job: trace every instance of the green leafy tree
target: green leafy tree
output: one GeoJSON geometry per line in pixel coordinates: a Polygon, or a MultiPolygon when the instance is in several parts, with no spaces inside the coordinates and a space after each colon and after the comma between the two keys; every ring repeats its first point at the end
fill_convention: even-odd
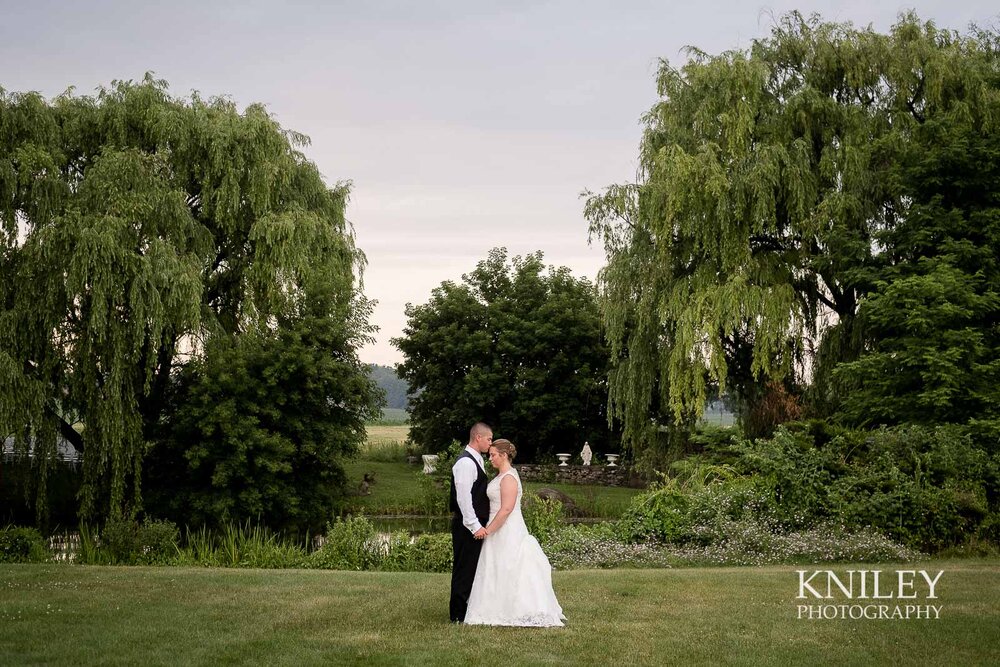
{"type": "Polygon", "coordinates": [[[185,366],[170,396],[171,406],[147,460],[145,490],[147,509],[180,523],[217,526],[228,522],[261,521],[274,529],[316,532],[328,522],[347,485],[342,460],[355,454],[366,436],[365,422],[380,415],[382,396],[354,351],[362,342],[347,323],[329,318],[304,318],[271,336],[247,335],[232,339],[222,338],[210,347],[202,360],[185,366]]]}
{"type": "Polygon", "coordinates": [[[638,183],[616,186],[588,198],[585,209],[592,233],[603,240],[609,260],[600,277],[604,315],[614,363],[610,376],[611,415],[623,421],[625,441],[640,448],[655,440],[656,428],[668,422],[688,424],[698,417],[711,384],[737,397],[744,427],[748,415],[772,415],[754,429],[762,433],[797,412],[796,395],[810,378],[809,406],[828,413],[836,410],[841,399],[831,375],[838,364],[858,358],[867,344],[858,322],[859,305],[874,290],[882,235],[913,215],[912,201],[896,170],[911,156],[912,135],[927,121],[963,111],[976,118],[992,119],[998,106],[996,34],[979,31],[965,37],[904,15],[887,35],[790,13],[781,18],[769,38],[755,41],[749,49],[712,56],[692,48],[689,61],[678,70],[663,61],[658,78],[660,100],[646,116],[638,183]]]}
{"type": "Polygon", "coordinates": [[[78,97],[69,92],[49,102],[34,93],[0,93],[0,361],[0,434],[14,433],[21,453],[33,448],[38,470],[38,508],[44,513],[45,477],[54,457],[57,433],[84,452],[83,515],[117,516],[126,504],[138,506],[144,444],[163,416],[170,378],[215,338],[266,331],[305,312],[308,289],[330,295],[326,306],[331,316],[356,323],[355,271],[363,260],[344,217],[347,185],[328,186],[299,150],[307,138],[282,129],[260,104],[241,111],[228,98],[171,98],[166,83],[147,76],[141,83],[116,82],[93,97],[78,97]]]}
{"type": "Polygon", "coordinates": [[[839,365],[834,371],[844,397],[839,415],[848,422],[859,425],[908,423],[923,424],[985,422],[1000,419],[1000,193],[1000,132],[994,122],[957,105],[915,129],[907,158],[898,166],[899,179],[911,203],[906,217],[878,237],[883,251],[876,259],[874,289],[858,310],[866,345],[858,360],[839,365]]]}
{"type": "Polygon", "coordinates": [[[448,281],[435,288],[427,304],[406,306],[408,321],[403,337],[392,340],[405,356],[397,371],[415,393],[410,402],[411,439],[428,451],[442,450],[455,440],[466,442],[470,425],[480,420],[490,423],[496,436],[511,439],[519,448],[519,460],[530,460],[543,453],[576,449],[588,440],[595,450],[617,448],[616,435],[608,430],[606,416],[608,351],[602,339],[595,289],[587,280],[574,278],[566,267],[544,269],[541,252],[508,260],[505,249],[496,249],[458,284],[448,281]]]}

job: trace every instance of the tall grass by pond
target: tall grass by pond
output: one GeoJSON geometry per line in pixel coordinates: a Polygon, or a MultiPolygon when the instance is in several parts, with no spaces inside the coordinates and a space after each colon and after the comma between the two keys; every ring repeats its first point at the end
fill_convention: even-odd
{"type": "MultiPolygon", "coordinates": [[[[430,532],[413,536],[409,530],[381,531],[365,517],[334,521],[322,535],[306,540],[285,539],[261,526],[230,524],[215,532],[205,529],[180,531],[169,522],[147,522],[132,529],[113,525],[98,532],[82,527],[78,550],[72,555],[47,551],[41,536],[31,529],[0,529],[0,543],[6,542],[11,530],[34,533],[19,538],[19,551],[8,549],[0,552],[0,562],[40,562],[56,560],[88,565],[194,565],[207,567],[288,569],[293,568],[446,572],[453,564],[450,532],[430,532]]],[[[664,543],[623,539],[619,523],[563,526],[559,504],[532,501],[526,505],[525,518],[531,533],[537,537],[555,569],[683,567],[795,563],[814,564],[862,560],[873,562],[920,559],[926,556],[871,531],[847,532],[830,525],[787,535],[775,534],[762,525],[737,526],[731,539],[701,545],[664,543]]]]}

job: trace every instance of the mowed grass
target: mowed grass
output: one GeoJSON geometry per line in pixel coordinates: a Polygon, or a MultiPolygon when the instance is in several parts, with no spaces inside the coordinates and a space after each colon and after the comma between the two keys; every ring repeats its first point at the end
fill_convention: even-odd
{"type": "Polygon", "coordinates": [[[905,565],[907,569],[945,570],[937,588],[940,620],[797,620],[795,567],[555,572],[553,585],[568,618],[568,627],[551,629],[469,627],[447,623],[449,574],[174,568],[122,568],[51,565],[0,565],[0,655],[4,664],[161,665],[209,664],[540,665],[720,665],[839,665],[843,664],[972,665],[1000,664],[1000,566],[996,562],[952,561],[905,565]]]}
{"type": "Polygon", "coordinates": [[[416,475],[422,470],[422,466],[359,459],[348,462],[345,466],[351,491],[357,493],[365,473],[375,473],[375,483],[371,486],[369,495],[354,495],[348,498],[348,505],[352,513],[370,515],[411,514],[423,514],[424,492],[416,475]]]}
{"type": "Polygon", "coordinates": [[[541,482],[524,482],[525,493],[536,492],[543,488],[555,489],[566,494],[589,516],[599,518],[618,519],[623,514],[634,496],[644,490],[624,487],[618,487],[541,482]]]}

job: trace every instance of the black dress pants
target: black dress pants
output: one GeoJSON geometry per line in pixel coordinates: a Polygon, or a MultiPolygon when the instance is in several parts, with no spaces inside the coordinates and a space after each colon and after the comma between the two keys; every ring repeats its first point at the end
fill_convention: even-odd
{"type": "Polygon", "coordinates": [[[460,517],[452,520],[453,562],[453,568],[451,584],[450,611],[450,619],[454,622],[464,622],[469,598],[472,589],[483,541],[475,539],[472,534],[462,523],[460,517]]]}

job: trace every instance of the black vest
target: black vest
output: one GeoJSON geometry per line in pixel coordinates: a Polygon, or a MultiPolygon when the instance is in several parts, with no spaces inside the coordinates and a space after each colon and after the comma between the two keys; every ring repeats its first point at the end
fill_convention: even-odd
{"type": "MultiPolygon", "coordinates": [[[[490,503],[486,491],[489,480],[481,467],[476,463],[475,458],[466,450],[456,458],[456,462],[463,457],[471,459],[476,466],[478,474],[477,478],[473,484],[471,493],[474,512],[480,523],[484,526],[488,523],[490,508],[490,503]]],[[[450,490],[450,507],[458,521],[461,522],[462,516],[457,500],[455,485],[454,472],[452,472],[450,490]]]]}

